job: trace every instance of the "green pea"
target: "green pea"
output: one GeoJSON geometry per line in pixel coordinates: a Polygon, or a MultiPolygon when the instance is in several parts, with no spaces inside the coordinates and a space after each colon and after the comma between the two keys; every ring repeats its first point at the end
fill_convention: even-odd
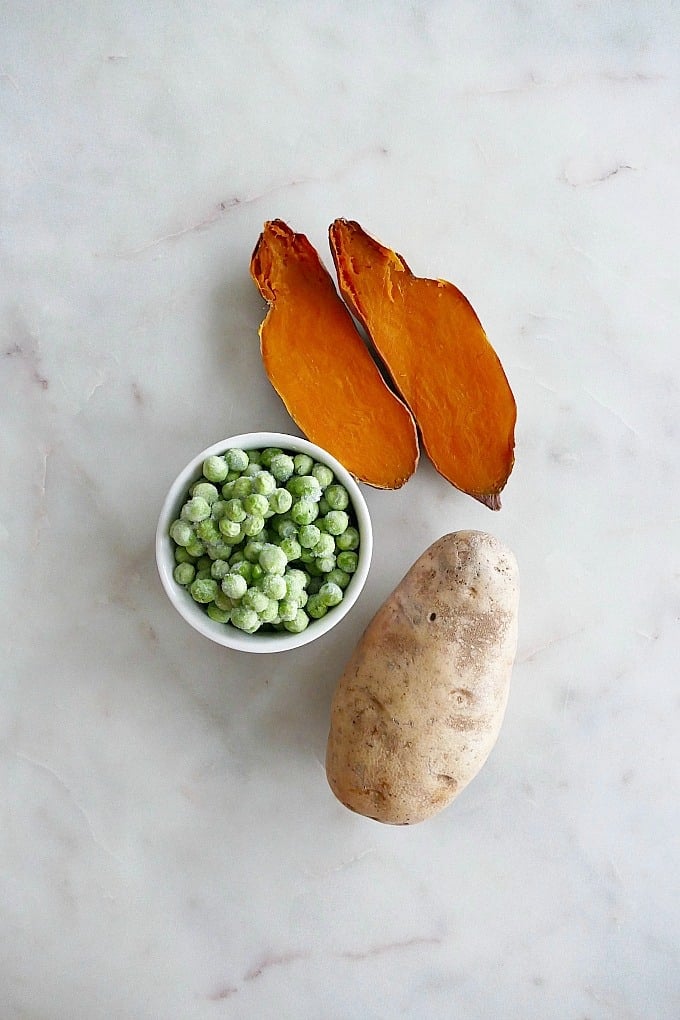
{"type": "Polygon", "coordinates": [[[213,579],[220,581],[224,579],[231,569],[229,562],[225,560],[219,559],[212,562],[210,569],[211,575],[213,579]]]}
{"type": "Polygon", "coordinates": [[[336,567],[336,557],[333,555],[325,555],[316,558],[315,563],[317,570],[324,574],[328,573],[336,567]]]}
{"type": "Polygon", "coordinates": [[[258,613],[264,610],[268,605],[270,600],[259,588],[253,587],[249,587],[241,599],[241,605],[245,607],[253,610],[258,613]]]}
{"type": "Polygon", "coordinates": [[[207,579],[211,579],[211,572],[210,568],[203,568],[199,569],[196,569],[195,580],[202,581],[207,579]]]}
{"type": "Polygon", "coordinates": [[[339,585],[333,582],[327,581],[320,586],[318,596],[328,608],[338,605],[343,599],[343,590],[339,585]]]}
{"type": "Polygon", "coordinates": [[[233,497],[233,491],[235,480],[229,479],[222,487],[221,492],[223,499],[227,500],[233,497]]]}
{"type": "Polygon", "coordinates": [[[320,575],[311,577],[306,590],[309,596],[313,595],[318,593],[323,583],[323,577],[320,575]]]}
{"type": "Polygon", "coordinates": [[[346,509],[350,502],[349,495],[344,486],[337,483],[329,486],[325,491],[324,495],[328,503],[331,510],[342,510],[346,509]]]}
{"type": "Polygon", "coordinates": [[[320,486],[316,478],[310,475],[304,476],[300,476],[294,475],[286,484],[287,489],[296,499],[305,498],[317,502],[320,500],[322,494],[320,486]]]}
{"type": "Polygon", "coordinates": [[[264,543],[252,540],[244,546],[243,552],[246,560],[252,564],[259,560],[259,556],[264,547],[264,543]]]}
{"type": "Polygon", "coordinates": [[[198,558],[206,552],[206,547],[204,543],[196,537],[194,536],[193,540],[185,546],[188,552],[193,556],[198,558]]]}
{"type": "Polygon", "coordinates": [[[330,535],[335,536],[341,535],[347,528],[349,524],[349,515],[343,510],[330,510],[324,518],[326,532],[330,535]]]}
{"type": "Polygon", "coordinates": [[[328,608],[326,604],[319,593],[310,596],[306,607],[307,614],[314,619],[319,619],[326,615],[328,608]]]}
{"type": "Polygon", "coordinates": [[[249,455],[244,451],[238,448],[227,450],[224,456],[229,471],[234,471],[243,472],[247,467],[250,462],[249,455]]]}
{"type": "Polygon", "coordinates": [[[220,541],[220,531],[212,518],[208,518],[196,524],[196,534],[198,538],[208,544],[214,543],[220,541]]]}
{"type": "Polygon", "coordinates": [[[265,576],[265,572],[258,562],[252,565],[251,576],[253,583],[258,582],[265,576]]]}
{"type": "Polygon", "coordinates": [[[280,600],[278,604],[278,614],[280,618],[284,623],[294,620],[299,609],[299,602],[295,598],[287,597],[280,600]]]}
{"type": "Polygon", "coordinates": [[[270,510],[277,514],[285,513],[291,508],[293,501],[293,497],[291,493],[284,488],[276,488],[269,497],[269,506],[270,510]]]}
{"type": "Polygon", "coordinates": [[[321,498],[319,502],[319,511],[320,515],[325,516],[331,508],[324,494],[321,498]]]}
{"type": "Polygon", "coordinates": [[[277,619],[280,619],[278,609],[278,601],[269,597],[267,606],[258,612],[258,617],[262,623],[270,623],[277,619]]]}
{"type": "Polygon", "coordinates": [[[343,551],[338,554],[337,559],[337,566],[342,570],[349,574],[353,574],[357,570],[358,564],[358,557],[355,551],[343,551]]]}
{"type": "Polygon", "coordinates": [[[318,516],[318,504],[307,498],[301,498],[292,505],[290,512],[292,521],[301,526],[305,524],[311,524],[318,516]]]}
{"type": "Polygon", "coordinates": [[[315,524],[311,524],[307,525],[303,525],[300,529],[298,537],[298,540],[301,546],[306,549],[313,549],[318,542],[321,536],[321,532],[315,524]]]}
{"type": "Polygon", "coordinates": [[[231,615],[231,610],[219,608],[215,602],[212,602],[207,609],[207,615],[216,622],[225,624],[229,622],[231,615]]]}
{"type": "Polygon", "coordinates": [[[242,477],[250,478],[251,482],[263,469],[259,463],[250,462],[242,474],[242,477]]]}
{"type": "Polygon", "coordinates": [[[199,497],[204,499],[211,506],[219,497],[219,492],[216,486],[209,482],[204,482],[203,481],[195,484],[192,488],[191,493],[192,497],[199,497]]]}
{"type": "Polygon", "coordinates": [[[283,454],[284,450],[277,448],[267,448],[262,451],[260,458],[260,462],[264,468],[269,468],[273,458],[279,455],[283,454]]]}
{"type": "Polygon", "coordinates": [[[211,506],[211,516],[214,521],[218,522],[226,513],[227,502],[223,499],[217,499],[211,506]]]}
{"type": "Polygon", "coordinates": [[[246,588],[252,579],[252,574],[253,564],[246,560],[242,560],[231,566],[231,572],[241,576],[247,581],[246,588]]]}
{"type": "Polygon", "coordinates": [[[220,587],[218,589],[215,596],[214,603],[215,606],[222,610],[229,611],[234,607],[234,601],[225,594],[220,587]]]}
{"type": "Polygon", "coordinates": [[[217,591],[217,585],[216,581],[210,578],[197,578],[191,585],[189,591],[196,602],[206,604],[214,600],[215,595],[217,591]]]}
{"type": "Polygon", "coordinates": [[[232,495],[236,498],[243,499],[252,492],[252,478],[243,476],[241,476],[233,482],[232,495]]]}
{"type": "Polygon", "coordinates": [[[203,474],[209,482],[214,482],[221,483],[226,480],[229,469],[228,464],[224,457],[216,455],[211,455],[203,463],[203,474]]]}
{"type": "Polygon", "coordinates": [[[293,456],[295,475],[309,475],[312,470],[314,463],[313,459],[309,455],[302,453],[293,456]]]}
{"type": "Polygon", "coordinates": [[[305,630],[309,623],[309,618],[304,610],[299,609],[294,619],[287,621],[283,621],[283,625],[285,629],[292,633],[300,633],[305,630]]]}
{"type": "Polygon", "coordinates": [[[285,597],[287,593],[287,584],[284,576],[276,574],[265,574],[260,582],[262,590],[270,599],[279,600],[285,597]]]}
{"type": "Polygon", "coordinates": [[[325,465],[318,463],[316,463],[312,469],[311,475],[317,480],[321,489],[324,490],[333,482],[334,476],[333,471],[325,465]]]}
{"type": "Polygon", "coordinates": [[[194,579],[196,571],[194,566],[188,562],[178,563],[173,572],[173,577],[178,584],[185,586],[192,583],[194,579]]]}
{"type": "Polygon", "coordinates": [[[219,541],[209,544],[207,548],[207,553],[211,560],[220,559],[227,559],[231,552],[231,547],[222,537],[219,541]]]}
{"type": "Polygon", "coordinates": [[[196,561],[195,565],[197,570],[211,569],[212,564],[212,559],[207,555],[203,555],[196,561]]]}
{"type": "Polygon", "coordinates": [[[259,628],[261,624],[256,612],[246,607],[240,605],[233,608],[231,615],[231,623],[236,627],[246,633],[255,633],[259,628]]]}
{"type": "Polygon", "coordinates": [[[352,526],[348,526],[341,534],[337,536],[336,541],[337,548],[342,551],[350,550],[354,550],[358,548],[360,542],[360,538],[358,530],[352,526]]]}
{"type": "Polygon", "coordinates": [[[244,498],[243,503],[243,507],[247,513],[254,516],[263,517],[265,512],[269,509],[269,502],[265,494],[254,492],[244,498]]]}
{"type": "Polygon", "coordinates": [[[304,571],[297,568],[290,568],[285,571],[284,578],[286,585],[286,591],[289,597],[293,597],[304,589],[307,584],[309,579],[307,575],[304,571]]]}
{"type": "Polygon", "coordinates": [[[265,544],[259,555],[259,564],[266,573],[279,574],[283,575],[288,561],[285,551],[280,547],[270,544],[265,544]]]}
{"type": "Polygon", "coordinates": [[[176,546],[174,554],[175,560],[178,564],[188,562],[193,564],[194,558],[188,553],[187,549],[181,546],[176,546]]]}
{"type": "Polygon", "coordinates": [[[257,450],[249,450],[247,452],[250,463],[255,463],[259,464],[261,461],[261,451],[257,450]]]}
{"type": "Polygon", "coordinates": [[[276,520],[273,526],[273,530],[278,534],[281,539],[293,538],[297,537],[298,531],[298,526],[295,522],[288,518],[276,520]]]}
{"type": "Polygon", "coordinates": [[[293,538],[282,540],[279,547],[284,553],[288,562],[292,562],[300,557],[302,550],[299,542],[293,538]]]}
{"type": "MultiPolygon", "coordinates": [[[[262,469],[253,480],[253,493],[260,495],[267,496],[273,493],[276,488],[276,478],[269,472],[262,469]]],[[[263,511],[267,509],[266,506],[263,511]]]]}
{"type": "Polygon", "coordinates": [[[253,537],[257,535],[261,532],[264,526],[264,519],[260,516],[254,516],[248,515],[241,526],[245,535],[249,537],[253,537]]]}
{"type": "Polygon", "coordinates": [[[195,540],[195,534],[193,529],[188,522],[181,520],[176,520],[171,525],[169,531],[170,536],[178,546],[187,547],[195,540]]]}
{"type": "Polygon", "coordinates": [[[314,557],[325,556],[329,556],[335,554],[335,541],[332,535],[325,533],[320,533],[319,540],[312,550],[314,557]]]}
{"type": "Polygon", "coordinates": [[[243,597],[248,589],[248,583],[246,578],[240,573],[231,572],[226,574],[222,580],[221,588],[223,593],[231,599],[237,600],[243,597]]]}
{"type": "Polygon", "coordinates": [[[326,574],[326,582],[336,584],[343,590],[347,587],[351,579],[351,575],[345,571],[336,566],[335,568],[326,574]]]}
{"type": "Polygon", "coordinates": [[[269,468],[271,474],[277,482],[282,483],[286,482],[293,474],[295,469],[293,458],[286,454],[280,453],[271,458],[269,468]]]}
{"type": "Polygon", "coordinates": [[[240,497],[233,497],[226,502],[224,516],[228,519],[235,522],[240,522],[244,521],[247,515],[243,502],[240,497]]]}

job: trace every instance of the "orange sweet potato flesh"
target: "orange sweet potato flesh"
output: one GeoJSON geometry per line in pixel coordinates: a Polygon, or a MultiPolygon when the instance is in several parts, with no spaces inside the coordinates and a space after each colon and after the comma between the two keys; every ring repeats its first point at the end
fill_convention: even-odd
{"type": "Polygon", "coordinates": [[[419,455],[416,425],[408,408],[387,386],[337,292],[335,284],[306,236],[292,231],[282,220],[267,221],[253,254],[250,268],[252,277],[270,308],[260,328],[261,355],[268,377],[301,431],[343,464],[356,478],[378,488],[393,489],[401,487],[416,470],[419,455]]]}
{"type": "Polygon", "coordinates": [[[329,235],[341,293],[367,331],[397,389],[413,413],[419,427],[422,443],[436,470],[454,485],[495,510],[500,508],[500,494],[513,468],[516,407],[505,373],[469,301],[451,282],[415,277],[402,257],[368,235],[357,222],[338,219],[330,226],[329,235]]]}

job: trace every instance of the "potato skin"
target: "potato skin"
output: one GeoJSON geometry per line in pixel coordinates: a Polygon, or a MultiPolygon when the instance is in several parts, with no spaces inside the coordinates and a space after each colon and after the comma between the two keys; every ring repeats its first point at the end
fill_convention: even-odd
{"type": "Polygon", "coordinates": [[[519,583],[517,562],[512,552],[493,536],[479,531],[462,531],[442,536],[422,554],[369,624],[340,678],[333,698],[326,761],[327,778],[334,795],[349,809],[387,824],[413,824],[432,816],[450,803],[480,770],[495,744],[504,716],[517,641],[519,583]]]}

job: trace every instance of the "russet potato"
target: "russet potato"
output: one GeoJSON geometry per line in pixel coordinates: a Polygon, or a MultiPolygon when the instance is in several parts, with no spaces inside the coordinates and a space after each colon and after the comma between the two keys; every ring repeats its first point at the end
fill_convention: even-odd
{"type": "Polygon", "coordinates": [[[449,804],[480,770],[496,742],[504,716],[517,640],[519,583],[517,562],[511,551],[492,535],[476,531],[461,531],[443,536],[425,551],[371,621],[342,674],[333,697],[326,761],[327,778],[336,797],[351,810],[385,823],[410,824],[424,820],[449,804]]]}

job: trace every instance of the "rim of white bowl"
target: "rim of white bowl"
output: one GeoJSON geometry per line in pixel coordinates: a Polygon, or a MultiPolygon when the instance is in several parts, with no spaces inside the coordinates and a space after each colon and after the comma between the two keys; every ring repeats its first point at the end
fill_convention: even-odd
{"type": "Polygon", "coordinates": [[[285,433],[262,431],[238,434],[214,443],[194,456],[177,475],[170,487],[162,506],[156,531],[155,547],[157,568],[162,585],[173,606],[186,622],[204,636],[216,643],[235,650],[256,653],[272,653],[299,648],[325,635],[346,616],[357,600],[366,582],[372,557],[373,539],[370,516],[364,496],[356,481],[343,465],[327,451],[306,439],[285,433]],[[169,526],[176,518],[190,486],[201,474],[200,468],[207,457],[222,453],[231,447],[247,450],[277,447],[307,454],[331,468],[339,481],[348,489],[360,536],[358,567],[346,589],[342,602],[319,620],[312,620],[306,629],[298,634],[275,632],[247,634],[231,626],[211,620],[204,611],[174,579],[173,572],[175,566],[174,549],[168,533],[169,526]]]}

